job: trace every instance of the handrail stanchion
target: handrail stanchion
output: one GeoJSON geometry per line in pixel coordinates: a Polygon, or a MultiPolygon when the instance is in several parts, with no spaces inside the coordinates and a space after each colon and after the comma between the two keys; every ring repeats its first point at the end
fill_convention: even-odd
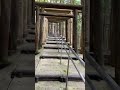
{"type": "MultiPolygon", "coordinates": [[[[68,60],[67,71],[66,84],[66,90],[68,90],[68,78],[69,72],[70,60],[69,56],[68,55],[68,60]]],[[[70,48],[69,50],[69,55],[70,53],[70,48]]]]}
{"type": "MultiPolygon", "coordinates": [[[[87,75],[86,75],[86,79],[85,79],[85,75],[84,77],[79,71],[76,65],[71,57],[65,47],[64,46],[66,53],[67,53],[69,58],[73,64],[79,75],[82,79],[85,84],[85,80],[87,80],[86,81],[92,90],[97,90],[87,75]]],[[[72,52],[78,59],[85,68],[85,62],[81,59],[80,58],[75,52],[74,54],[74,50],[70,47],[69,46],[65,41],[65,45],[67,45],[70,51],[71,49],[72,52]]],[[[66,84],[67,86],[68,88],[68,80],[66,84]]],[[[61,38],[62,40],[62,37],[61,38]]]]}

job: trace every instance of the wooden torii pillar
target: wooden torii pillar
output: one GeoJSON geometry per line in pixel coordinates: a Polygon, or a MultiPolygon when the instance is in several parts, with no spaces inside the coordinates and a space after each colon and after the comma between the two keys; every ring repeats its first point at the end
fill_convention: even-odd
{"type": "Polygon", "coordinates": [[[70,36],[71,32],[70,23],[70,19],[69,19],[67,20],[66,21],[66,42],[69,42],[70,44],[70,36]]]}
{"type": "Polygon", "coordinates": [[[74,10],[73,12],[74,16],[73,21],[73,47],[76,53],[78,53],[78,38],[77,25],[77,10],[74,10]]]}
{"type": "Polygon", "coordinates": [[[120,0],[112,0],[112,4],[111,2],[112,6],[112,31],[111,36],[112,47],[111,50],[112,48],[111,53],[112,57],[111,55],[112,61],[115,61],[115,78],[116,82],[120,85],[120,0]]]}
{"type": "Polygon", "coordinates": [[[68,42],[69,41],[68,32],[69,34],[68,29],[68,20],[66,20],[65,22],[66,26],[65,24],[66,34],[66,42],[68,42]]]}
{"type": "Polygon", "coordinates": [[[24,16],[23,9],[23,0],[17,0],[16,2],[17,6],[16,4],[17,8],[16,6],[17,10],[16,9],[17,14],[17,21],[18,19],[17,24],[17,28],[18,32],[17,36],[18,34],[17,38],[18,44],[24,43],[23,42],[23,33],[24,29],[23,31],[24,25],[23,24],[24,20],[22,19],[24,19],[23,14],[24,16]]]}
{"type": "Polygon", "coordinates": [[[11,7],[10,9],[11,5],[11,0],[1,0],[1,4],[0,9],[1,7],[0,21],[0,31],[1,29],[0,34],[0,43],[1,41],[0,46],[0,65],[4,64],[4,65],[8,64],[8,47],[9,43],[8,45],[9,40],[9,36],[10,24],[10,13],[11,7]]]}
{"type": "Polygon", "coordinates": [[[23,37],[26,37],[27,35],[27,24],[28,16],[28,12],[27,14],[28,10],[27,8],[28,6],[28,0],[23,0],[23,6],[24,4],[23,9],[23,14],[24,12],[23,17],[23,37]]]}
{"type": "MultiPolygon", "coordinates": [[[[42,48],[42,44],[43,36],[43,26],[44,20],[44,16],[40,16],[40,32],[39,39],[40,37],[39,44],[39,48],[42,48]]],[[[43,7],[40,11],[41,12],[39,13],[44,12],[44,8],[43,7]]]]}
{"type": "Polygon", "coordinates": [[[93,43],[92,44],[94,45],[93,50],[95,57],[96,60],[99,65],[104,66],[104,58],[103,45],[104,41],[103,40],[103,33],[104,35],[103,30],[103,7],[102,9],[103,5],[102,7],[103,3],[102,5],[102,0],[96,1],[98,0],[92,0],[94,1],[91,0],[91,11],[93,12],[89,13],[92,15],[90,15],[91,19],[90,22],[91,26],[90,29],[90,33],[91,33],[93,34],[89,37],[93,38],[93,43]]]}
{"type": "Polygon", "coordinates": [[[35,0],[32,0],[32,24],[35,24],[35,0]]]}
{"type": "Polygon", "coordinates": [[[32,0],[28,0],[28,5],[27,10],[28,8],[27,12],[28,10],[27,14],[28,12],[27,16],[27,19],[28,27],[31,27],[32,23],[32,0]]]}
{"type": "Polygon", "coordinates": [[[35,31],[35,44],[36,54],[38,51],[39,47],[38,44],[39,46],[39,41],[40,29],[40,18],[39,14],[40,12],[39,8],[41,7],[37,6],[36,9],[36,24],[35,28],[36,26],[35,31]]]}
{"type": "Polygon", "coordinates": [[[62,35],[61,28],[61,22],[59,22],[59,31],[60,35],[62,35]]]}
{"type": "Polygon", "coordinates": [[[85,0],[82,0],[81,3],[84,7],[82,11],[82,27],[80,39],[80,53],[83,54],[85,49],[85,0]]]}
{"type": "Polygon", "coordinates": [[[11,15],[9,16],[11,16],[10,20],[11,18],[10,24],[9,37],[9,50],[8,54],[10,55],[14,52],[16,51],[17,47],[17,41],[18,27],[17,29],[18,25],[17,22],[18,24],[17,20],[18,22],[18,17],[15,15],[17,15],[17,11],[18,11],[16,7],[17,4],[16,3],[17,1],[16,0],[12,0],[11,3],[11,15]]]}
{"type": "Polygon", "coordinates": [[[17,48],[17,45],[21,43],[23,39],[23,22],[24,24],[23,17],[23,0],[12,0],[11,3],[11,16],[10,14],[11,18],[10,26],[9,37],[9,54],[11,54],[15,52],[17,48]]]}

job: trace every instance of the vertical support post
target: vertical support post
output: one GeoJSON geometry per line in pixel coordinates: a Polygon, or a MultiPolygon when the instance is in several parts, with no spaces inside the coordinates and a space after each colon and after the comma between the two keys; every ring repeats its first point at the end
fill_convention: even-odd
{"type": "Polygon", "coordinates": [[[0,31],[1,29],[0,34],[0,43],[1,41],[0,46],[0,65],[3,64],[8,64],[8,47],[9,37],[10,23],[10,16],[11,4],[11,0],[1,0],[1,9],[0,24],[0,31]]]}
{"type": "Polygon", "coordinates": [[[37,6],[36,9],[36,22],[35,35],[35,44],[36,54],[38,51],[39,47],[39,43],[40,31],[40,18],[39,14],[40,10],[40,7],[37,6]]]}
{"type": "MultiPolygon", "coordinates": [[[[84,38],[85,26],[85,8],[83,8],[82,13],[82,26],[80,38],[80,53],[83,54],[84,52],[84,38]]],[[[86,1],[82,0],[81,4],[85,7],[85,2],[86,1]]]]}
{"type": "Polygon", "coordinates": [[[68,27],[67,25],[68,31],[67,29],[68,37],[68,41],[70,44],[71,40],[71,23],[69,18],[68,23],[68,27]]]}
{"type": "Polygon", "coordinates": [[[114,51],[110,53],[114,55],[113,56],[112,59],[115,60],[115,78],[116,82],[120,85],[120,40],[119,42],[120,38],[120,0],[112,0],[112,23],[113,21],[112,26],[112,34],[113,32],[112,37],[113,39],[111,40],[114,40],[114,44],[112,48],[113,50],[111,51],[114,51]]]}
{"type": "Polygon", "coordinates": [[[91,0],[91,6],[93,6],[95,6],[90,8],[92,9],[90,10],[92,11],[93,10],[93,13],[91,12],[91,15],[89,16],[95,16],[91,19],[90,23],[91,21],[91,24],[93,24],[91,28],[89,29],[93,30],[93,31],[89,33],[93,33],[93,36],[90,37],[94,37],[94,43],[93,41],[94,48],[93,52],[95,53],[95,56],[97,63],[103,67],[104,67],[104,58],[103,45],[104,41],[103,43],[103,0],[98,1],[96,0],[92,2],[91,0]],[[95,8],[94,7],[97,7],[95,8]]]}
{"type": "MultiPolygon", "coordinates": [[[[43,32],[44,26],[43,28],[44,20],[44,16],[40,16],[40,45],[39,45],[41,49],[42,46],[43,36],[43,32]]],[[[40,12],[44,12],[44,7],[43,9],[42,7],[40,12]]]]}
{"type": "Polygon", "coordinates": [[[66,42],[70,42],[69,41],[68,38],[69,40],[68,33],[69,33],[68,30],[68,20],[66,20],[65,25],[66,23],[65,27],[66,31],[66,42]]]}
{"type": "Polygon", "coordinates": [[[72,25],[73,27],[72,22],[73,21],[71,17],[70,22],[70,45],[72,45],[72,35],[73,37],[72,32],[73,32],[72,29],[73,31],[72,25]]]}
{"type": "Polygon", "coordinates": [[[18,25],[17,28],[18,32],[18,36],[17,40],[18,38],[18,42],[20,45],[23,41],[23,28],[24,30],[23,23],[23,0],[18,0],[16,1],[17,5],[16,4],[17,8],[17,11],[16,9],[18,21],[17,20],[18,24],[17,22],[18,25]]]}
{"type": "Polygon", "coordinates": [[[28,0],[28,9],[27,7],[28,11],[27,9],[28,12],[27,17],[28,15],[28,20],[27,18],[28,22],[28,27],[30,27],[32,23],[32,0],[28,0]]]}
{"type": "Polygon", "coordinates": [[[10,55],[16,51],[17,47],[17,38],[18,28],[17,30],[18,24],[17,25],[18,21],[18,17],[15,15],[17,15],[17,11],[18,11],[16,7],[16,3],[17,1],[16,0],[12,0],[11,3],[11,15],[10,20],[11,18],[10,25],[9,38],[9,53],[8,51],[9,55],[10,55]]]}
{"type": "Polygon", "coordinates": [[[26,37],[27,35],[27,18],[28,12],[27,14],[28,10],[27,8],[28,6],[28,0],[23,0],[23,5],[24,3],[23,10],[23,14],[24,12],[23,17],[23,37],[26,37]]]}
{"type": "Polygon", "coordinates": [[[35,24],[35,0],[32,0],[32,23],[35,24]]]}
{"type": "Polygon", "coordinates": [[[59,31],[61,36],[62,34],[61,29],[62,31],[61,26],[61,21],[59,24],[59,31]]]}
{"type": "Polygon", "coordinates": [[[93,15],[90,15],[90,13],[91,9],[90,11],[92,4],[91,6],[91,2],[94,0],[85,0],[85,7],[84,5],[85,11],[85,47],[87,50],[88,51],[89,51],[90,41],[90,31],[93,30],[89,28],[91,28],[90,23],[93,23],[89,21],[91,20],[90,17],[91,16],[93,15]]]}
{"type": "Polygon", "coordinates": [[[73,21],[73,47],[76,53],[78,53],[78,45],[77,40],[78,36],[77,33],[78,35],[77,28],[77,10],[74,10],[73,12],[74,16],[73,21]]]}

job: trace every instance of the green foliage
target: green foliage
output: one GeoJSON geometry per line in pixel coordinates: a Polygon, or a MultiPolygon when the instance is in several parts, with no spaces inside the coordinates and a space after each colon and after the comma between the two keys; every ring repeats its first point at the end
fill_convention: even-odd
{"type": "Polygon", "coordinates": [[[82,0],[34,0],[37,2],[44,2],[57,3],[62,3],[67,4],[80,5],[81,1],[82,0]]]}

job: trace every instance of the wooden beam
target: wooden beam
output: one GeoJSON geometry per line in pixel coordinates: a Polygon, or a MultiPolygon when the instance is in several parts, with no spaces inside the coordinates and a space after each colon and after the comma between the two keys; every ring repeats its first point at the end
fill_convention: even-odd
{"type": "Polygon", "coordinates": [[[49,8],[45,8],[46,13],[47,12],[56,13],[61,13],[68,14],[73,10],[65,9],[61,9],[49,8]]]}
{"type": "Polygon", "coordinates": [[[48,22],[60,22],[68,20],[70,18],[64,17],[54,17],[54,18],[50,16],[47,16],[49,17],[45,17],[50,21],[48,22]]]}
{"type": "Polygon", "coordinates": [[[39,2],[34,3],[38,6],[45,8],[55,8],[64,9],[68,9],[75,10],[73,9],[82,10],[82,7],[84,6],[80,5],[73,5],[59,4],[51,3],[39,2]]]}
{"type": "Polygon", "coordinates": [[[48,16],[61,17],[66,17],[73,18],[73,15],[71,15],[59,14],[47,13],[41,13],[38,15],[44,16],[48,16]]]}

